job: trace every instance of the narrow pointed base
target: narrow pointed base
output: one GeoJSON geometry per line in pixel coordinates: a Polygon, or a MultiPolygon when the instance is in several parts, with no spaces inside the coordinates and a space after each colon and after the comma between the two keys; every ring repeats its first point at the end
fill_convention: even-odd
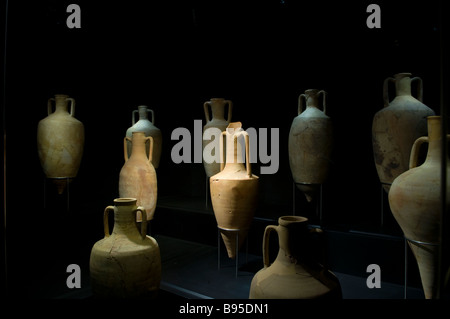
{"type": "Polygon", "coordinates": [[[413,253],[418,264],[419,271],[421,279],[423,291],[424,291],[425,299],[436,299],[438,291],[438,279],[437,275],[438,271],[438,245],[423,245],[410,242],[409,241],[409,245],[413,253]]]}
{"type": "Polygon", "coordinates": [[[383,182],[381,183],[383,188],[386,193],[386,194],[390,194],[389,193],[392,183],[383,182]]]}
{"type": "Polygon", "coordinates": [[[225,246],[227,250],[228,257],[231,259],[235,259],[236,257],[237,251],[239,251],[247,237],[248,231],[246,230],[235,231],[231,231],[220,229],[221,236],[225,246]],[[236,243],[238,239],[239,243],[236,243]]]}
{"type": "Polygon", "coordinates": [[[322,184],[312,184],[300,183],[296,183],[297,188],[301,191],[302,191],[306,198],[306,199],[308,202],[312,202],[316,195],[321,185],[322,184]]]}
{"type": "Polygon", "coordinates": [[[50,178],[55,186],[56,186],[58,194],[60,195],[64,193],[65,189],[66,189],[68,184],[72,181],[72,178],[50,178]]]}

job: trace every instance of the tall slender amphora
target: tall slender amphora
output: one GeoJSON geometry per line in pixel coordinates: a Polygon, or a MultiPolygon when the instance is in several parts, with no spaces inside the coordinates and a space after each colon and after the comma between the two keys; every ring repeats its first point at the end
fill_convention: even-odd
{"type": "Polygon", "coordinates": [[[104,211],[104,238],[95,243],[91,250],[90,261],[90,272],[92,292],[95,297],[102,298],[153,298],[157,297],[161,279],[161,262],[159,246],[155,239],[147,235],[147,223],[145,217],[138,230],[135,222],[137,213],[145,215],[145,208],[136,206],[136,198],[116,198],[113,206],[107,206],[104,211]],[[109,232],[108,216],[109,212],[114,212],[114,225],[112,233],[109,232]]]}
{"type": "MultiPolygon", "coordinates": [[[[132,138],[132,132],[144,132],[146,137],[150,136],[153,138],[153,142],[152,163],[156,170],[159,166],[161,156],[162,146],[162,135],[161,130],[154,125],[155,121],[154,111],[150,109],[144,105],[140,105],[137,110],[133,110],[132,115],[132,126],[126,130],[126,137],[132,138]],[[139,120],[136,122],[135,120],[137,112],[139,115],[139,120]],[[151,114],[151,122],[148,118],[148,114],[151,114]]],[[[128,154],[132,154],[132,149],[131,142],[127,142],[128,154]]],[[[146,146],[146,153],[149,157],[149,143],[146,146]]]]}
{"type": "Polygon", "coordinates": [[[314,196],[321,184],[323,184],[328,176],[331,164],[331,155],[333,143],[332,124],[331,120],[326,114],[326,92],[322,90],[310,89],[299,96],[298,105],[298,116],[295,117],[292,123],[289,135],[288,146],[290,167],[295,184],[304,194],[309,202],[314,198],[314,196]],[[319,97],[323,94],[323,111],[319,109],[319,97]],[[304,99],[306,102],[306,110],[304,107],[304,99]]]}
{"type": "Polygon", "coordinates": [[[416,139],[427,134],[427,124],[426,117],[435,115],[434,111],[422,103],[423,97],[422,79],[418,77],[411,78],[411,73],[400,73],[384,80],[383,90],[384,108],[377,112],[373,118],[372,131],[372,139],[374,158],[376,169],[381,183],[385,191],[389,192],[390,187],[395,178],[404,172],[408,169],[411,148],[416,139]],[[392,101],[389,101],[389,83],[395,83],[396,95],[392,101]],[[411,83],[418,82],[418,86],[417,99],[411,95],[411,83]]]}
{"type": "Polygon", "coordinates": [[[82,157],[84,145],[84,127],[82,123],[75,118],[75,100],[66,95],[58,94],[48,100],[47,110],[48,116],[38,123],[37,138],[38,153],[41,165],[46,177],[50,179],[56,184],[58,193],[62,194],[68,183],[77,176],[82,157]],[[55,104],[55,109],[53,112],[53,104],[55,104]]]}
{"type": "MultiPolygon", "coordinates": [[[[418,263],[424,294],[427,299],[436,298],[438,286],[437,277],[438,271],[440,234],[442,203],[441,189],[442,185],[442,141],[441,116],[431,116],[427,118],[428,124],[428,136],[421,137],[415,141],[411,150],[410,169],[398,176],[393,182],[388,195],[391,210],[396,220],[400,226],[418,263]],[[428,143],[428,150],[425,162],[417,167],[420,145],[426,142],[428,143]]],[[[448,215],[450,204],[450,181],[448,177],[450,172],[450,165],[447,159],[445,164],[447,177],[446,181],[446,193],[445,214],[448,215]]]]}
{"type": "Polygon", "coordinates": [[[340,283],[334,274],[312,259],[308,250],[308,239],[310,231],[307,225],[308,219],[300,216],[283,216],[278,219],[279,226],[271,225],[267,226],[264,233],[263,242],[263,256],[264,268],[257,272],[251,282],[249,297],[251,299],[291,299],[342,298],[340,283]],[[269,239],[272,231],[276,231],[278,235],[279,249],[278,254],[274,262],[270,265],[269,254],[269,239]]]}
{"type": "Polygon", "coordinates": [[[209,178],[210,177],[220,172],[220,154],[215,154],[219,142],[215,140],[215,136],[218,136],[218,132],[222,132],[225,131],[231,120],[233,104],[232,101],[221,98],[212,98],[211,100],[204,103],[204,110],[206,121],[206,123],[203,128],[203,148],[202,146],[203,154],[203,162],[206,174],[209,178]],[[227,119],[225,119],[225,111],[228,104],[227,115],[227,119]]]}
{"type": "MultiPolygon", "coordinates": [[[[152,136],[146,137],[144,132],[133,132],[131,139],[127,137],[124,138],[124,149],[125,163],[122,168],[119,175],[119,197],[131,197],[137,199],[137,205],[144,207],[147,213],[147,220],[152,220],[155,212],[157,200],[157,179],[156,172],[151,162],[153,146],[153,140],[152,136]],[[131,142],[132,146],[132,152],[130,157],[128,153],[127,142],[131,142]],[[146,143],[150,143],[149,148],[149,156],[146,155],[146,143]]],[[[142,220],[139,212],[137,218],[138,223],[142,220]]]]}
{"type": "Polygon", "coordinates": [[[223,138],[220,139],[221,161],[221,171],[210,178],[210,188],[212,204],[218,227],[227,250],[229,258],[235,259],[237,250],[238,250],[246,238],[257,206],[258,194],[259,177],[253,174],[251,169],[249,145],[249,135],[243,130],[241,122],[235,122],[229,124],[225,132],[222,133],[222,137],[226,136],[226,161],[225,166],[223,159],[225,151],[223,145],[223,138]],[[236,242],[236,234],[238,234],[239,246],[236,242]],[[245,142],[245,161],[243,155],[244,155],[243,148],[245,142]]]}

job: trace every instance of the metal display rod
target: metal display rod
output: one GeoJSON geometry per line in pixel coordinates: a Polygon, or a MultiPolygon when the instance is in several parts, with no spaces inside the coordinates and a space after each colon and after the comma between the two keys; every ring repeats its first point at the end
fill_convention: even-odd
{"type": "MultiPolygon", "coordinates": [[[[221,258],[221,236],[220,231],[235,232],[236,238],[236,247],[235,272],[235,276],[237,279],[238,274],[239,254],[239,233],[240,229],[230,229],[224,228],[217,226],[218,230],[218,270],[220,270],[221,258]]],[[[248,239],[246,242],[246,263],[248,260],[248,239]]]]}

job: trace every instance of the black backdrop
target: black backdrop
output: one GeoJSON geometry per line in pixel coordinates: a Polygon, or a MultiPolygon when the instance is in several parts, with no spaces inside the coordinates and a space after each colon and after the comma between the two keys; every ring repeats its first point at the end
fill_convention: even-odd
{"type": "MultiPolygon", "coordinates": [[[[279,128],[280,167],[275,175],[260,175],[257,163],[253,172],[261,177],[261,203],[291,207],[293,199],[287,147],[290,126],[297,113],[297,96],[310,88],[327,90],[327,109],[335,128],[335,143],[332,172],[324,188],[323,218],[325,223],[349,228],[361,225],[378,225],[380,216],[380,186],[373,161],[371,127],[373,115],[383,106],[382,85],[384,79],[400,72],[409,72],[424,79],[424,102],[439,114],[440,77],[439,2],[377,1],[381,8],[381,29],[368,29],[366,8],[373,1],[251,1],[246,3],[185,1],[176,2],[130,1],[120,3],[104,1],[9,1],[5,79],[6,183],[8,265],[13,283],[19,281],[22,285],[12,285],[20,291],[29,282],[21,276],[30,264],[46,268],[43,256],[48,256],[50,263],[57,249],[62,253],[67,242],[84,242],[88,248],[102,235],[101,216],[103,209],[118,196],[118,175],[123,163],[123,137],[131,122],[131,112],[143,103],[154,110],[157,126],[163,133],[163,152],[158,173],[158,195],[203,196],[205,189],[203,164],[173,164],[169,153],[176,142],[170,139],[171,132],[179,126],[193,130],[194,119],[204,119],[202,103],[213,97],[223,97],[234,102],[233,121],[242,121],[244,128],[279,128]],[[76,116],[85,126],[86,143],[79,174],[70,187],[70,214],[88,214],[93,226],[74,223],[64,210],[65,197],[50,195],[50,184],[46,184],[37,156],[36,133],[38,121],[46,116],[47,99],[58,93],[67,94],[76,99],[76,116]],[[66,9],[69,3],[77,3],[81,9],[81,29],[69,29],[66,25],[66,9]]],[[[297,214],[311,214],[302,196],[297,196],[297,214]]],[[[285,211],[259,212],[260,217],[286,215],[285,211]]],[[[386,215],[386,223],[396,226],[391,215],[386,215]]]]}

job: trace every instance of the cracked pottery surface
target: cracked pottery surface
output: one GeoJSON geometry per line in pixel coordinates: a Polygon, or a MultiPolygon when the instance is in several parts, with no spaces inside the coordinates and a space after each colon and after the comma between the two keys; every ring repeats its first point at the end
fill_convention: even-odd
{"type": "Polygon", "coordinates": [[[155,239],[147,235],[147,225],[146,218],[140,225],[141,229],[139,230],[135,221],[137,213],[145,214],[145,208],[136,206],[136,198],[119,198],[114,200],[114,206],[107,206],[104,213],[104,223],[105,237],[94,244],[91,251],[90,260],[90,272],[93,295],[99,298],[156,298],[159,289],[161,278],[161,258],[158,244],[155,239]],[[114,212],[114,230],[109,235],[108,212],[114,212]]]}
{"type": "Polygon", "coordinates": [[[301,216],[283,216],[279,218],[279,225],[270,225],[266,227],[263,239],[263,256],[264,268],[258,271],[253,278],[251,283],[249,297],[251,299],[292,299],[343,298],[339,281],[335,275],[316,262],[311,259],[308,255],[306,247],[308,234],[310,233],[307,226],[308,219],[301,216]],[[279,248],[278,254],[274,262],[270,264],[269,257],[269,239],[272,231],[276,232],[278,236],[279,248]]]}
{"type": "Polygon", "coordinates": [[[410,153],[413,144],[417,138],[427,135],[427,116],[431,116],[435,115],[434,111],[422,103],[422,82],[420,78],[416,77],[412,78],[410,73],[400,73],[391,78],[385,79],[383,88],[384,108],[377,112],[374,116],[372,126],[372,141],[375,166],[381,183],[386,192],[389,192],[390,187],[395,178],[407,170],[409,165],[410,153]],[[395,83],[396,95],[392,101],[389,101],[388,88],[389,83],[395,83]],[[419,81],[417,99],[411,95],[411,82],[419,81]]]}

